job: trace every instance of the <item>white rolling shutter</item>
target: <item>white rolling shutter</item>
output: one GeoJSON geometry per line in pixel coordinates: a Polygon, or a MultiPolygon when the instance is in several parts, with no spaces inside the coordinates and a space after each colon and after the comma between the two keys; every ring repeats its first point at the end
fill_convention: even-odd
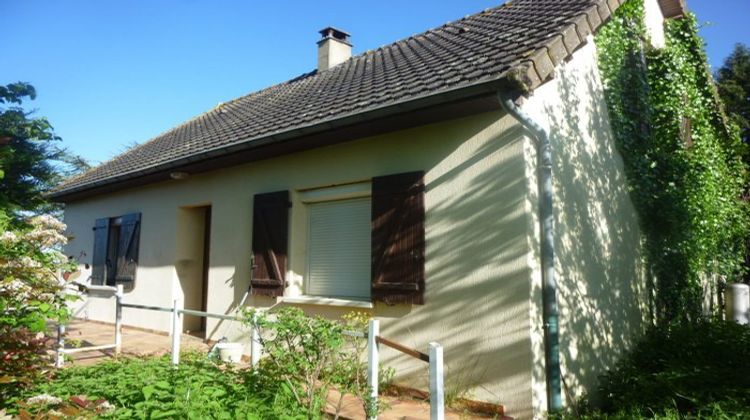
{"type": "Polygon", "coordinates": [[[307,253],[308,257],[307,294],[317,296],[357,298],[370,299],[371,257],[371,199],[368,197],[355,199],[308,204],[309,221],[307,253]]]}

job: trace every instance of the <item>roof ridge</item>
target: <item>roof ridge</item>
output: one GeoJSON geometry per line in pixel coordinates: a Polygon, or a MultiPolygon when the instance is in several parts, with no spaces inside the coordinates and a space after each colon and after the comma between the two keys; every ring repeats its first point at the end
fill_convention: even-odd
{"type": "Polygon", "coordinates": [[[393,46],[397,43],[410,40],[410,39],[426,35],[431,32],[440,30],[456,23],[481,14],[511,6],[514,1],[512,0],[506,0],[497,6],[484,9],[478,12],[464,16],[455,20],[450,21],[438,26],[408,36],[373,49],[369,49],[349,58],[338,65],[322,71],[315,75],[327,73],[337,69],[341,65],[354,60],[363,58],[381,49],[386,49],[393,46]]]}

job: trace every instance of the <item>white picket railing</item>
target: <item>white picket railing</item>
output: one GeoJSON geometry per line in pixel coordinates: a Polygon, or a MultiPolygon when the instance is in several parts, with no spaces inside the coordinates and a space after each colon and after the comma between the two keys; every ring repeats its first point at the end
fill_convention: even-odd
{"type": "MultiPolygon", "coordinates": [[[[383,344],[410,356],[429,363],[430,403],[430,419],[435,420],[444,420],[444,386],[443,349],[441,345],[435,342],[429,343],[429,355],[397,343],[380,336],[379,320],[373,319],[369,321],[367,333],[352,331],[344,331],[347,335],[367,338],[368,365],[367,370],[367,382],[370,389],[370,397],[376,405],[379,397],[379,345],[383,344]]],[[[179,309],[182,301],[174,299],[172,308],[125,303],[122,302],[122,286],[118,285],[116,289],[105,286],[90,286],[92,290],[113,292],[116,299],[115,343],[106,345],[82,347],[71,349],[64,349],[64,325],[58,325],[58,348],[57,367],[62,367],[64,355],[79,352],[115,348],[116,355],[120,353],[122,344],[122,308],[127,308],[167,312],[172,314],[172,323],[171,360],[174,365],[178,365],[181,344],[182,314],[226,320],[239,320],[239,316],[212,313],[186,309],[179,309]]],[[[251,324],[251,366],[256,367],[262,356],[262,342],[255,318],[251,324]]],[[[377,419],[376,415],[370,419],[377,419]]]]}
{"type": "Polygon", "coordinates": [[[410,348],[382,337],[379,332],[379,321],[374,319],[369,321],[368,332],[368,384],[371,390],[371,398],[377,404],[379,377],[379,344],[383,344],[402,353],[420,360],[429,363],[430,401],[430,420],[443,420],[445,416],[444,399],[444,386],[443,349],[441,345],[435,342],[429,343],[429,355],[415,349],[410,348]]]}
{"type": "MultiPolygon", "coordinates": [[[[116,354],[120,354],[122,342],[122,312],[121,312],[123,293],[123,285],[118,285],[117,287],[105,286],[83,286],[91,299],[91,292],[100,297],[107,298],[115,297],[116,303],[116,314],[114,338],[114,343],[110,344],[91,346],[84,346],[73,348],[65,348],[65,331],[66,327],[63,323],[59,323],[57,327],[57,348],[55,366],[61,369],[64,365],[65,356],[76,353],[90,351],[114,349],[116,354]]],[[[86,301],[73,316],[76,316],[89,303],[86,301]]]]}

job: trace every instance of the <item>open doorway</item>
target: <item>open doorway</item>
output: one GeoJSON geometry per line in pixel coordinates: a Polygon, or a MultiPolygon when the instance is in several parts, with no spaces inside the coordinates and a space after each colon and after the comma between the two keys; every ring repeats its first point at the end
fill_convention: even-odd
{"type": "MultiPolygon", "coordinates": [[[[195,207],[187,207],[179,209],[177,225],[176,263],[175,264],[184,301],[184,308],[193,310],[206,311],[208,295],[208,276],[210,264],[209,258],[210,254],[211,206],[199,206],[195,207]]],[[[202,338],[206,336],[206,318],[190,315],[183,315],[183,332],[202,338]]]]}

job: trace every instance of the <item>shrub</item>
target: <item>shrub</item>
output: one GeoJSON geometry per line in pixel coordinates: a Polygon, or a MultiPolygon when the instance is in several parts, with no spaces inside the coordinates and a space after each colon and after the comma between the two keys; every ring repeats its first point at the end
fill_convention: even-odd
{"type": "Polygon", "coordinates": [[[298,405],[305,407],[309,414],[320,413],[324,407],[327,390],[324,372],[333,362],[335,353],[343,346],[343,328],[339,323],[319,317],[308,317],[299,309],[290,307],[279,310],[272,321],[263,313],[250,310],[245,317],[250,322],[256,321],[258,327],[262,330],[261,341],[264,351],[268,356],[260,367],[262,375],[276,378],[284,384],[298,405]]]}
{"type": "Polygon", "coordinates": [[[260,381],[248,371],[209,361],[205,354],[195,353],[184,353],[178,367],[173,367],[169,356],[154,358],[124,358],[84,367],[76,366],[57,371],[52,380],[41,384],[26,392],[25,400],[16,402],[16,407],[35,415],[39,413],[52,414],[59,412],[77,418],[82,415],[95,413],[99,416],[115,418],[181,418],[192,419],[215,418],[246,418],[251,419],[274,418],[303,418],[294,406],[281,407],[274,404],[279,387],[268,381],[260,381]],[[54,404],[40,404],[34,402],[41,397],[54,404]]]}
{"type": "MultiPolygon", "coordinates": [[[[254,324],[262,331],[261,340],[266,358],[260,361],[259,375],[268,378],[276,378],[298,406],[304,407],[308,416],[313,417],[319,416],[324,406],[329,389],[335,389],[343,395],[352,394],[362,401],[365,413],[372,415],[385,408],[369,398],[370,389],[367,383],[367,366],[364,359],[367,341],[363,338],[346,335],[345,331],[365,332],[369,317],[361,313],[352,313],[344,317],[342,322],[318,317],[308,317],[299,308],[287,307],[272,314],[251,310],[245,311],[245,323],[254,324]]],[[[382,369],[379,376],[382,382],[386,382],[394,375],[390,369],[382,369]]],[[[342,399],[335,410],[340,411],[342,399]]]]}
{"type": "Polygon", "coordinates": [[[32,218],[23,226],[12,228],[9,219],[0,213],[0,226],[3,232],[0,238],[0,407],[11,397],[43,375],[50,361],[46,351],[46,321],[51,320],[64,321],[68,315],[63,286],[56,275],[60,270],[71,269],[71,264],[58,249],[67,242],[63,234],[65,226],[51,216],[40,216],[32,218]]]}
{"type": "MultiPolygon", "coordinates": [[[[274,320],[250,310],[246,312],[247,322],[256,322],[263,329],[262,341],[266,355],[257,369],[240,369],[214,361],[205,354],[189,353],[182,355],[180,366],[174,367],[169,356],[154,358],[123,358],[85,367],[75,366],[55,372],[50,381],[38,383],[6,403],[11,414],[19,414],[21,418],[197,418],[302,419],[321,418],[328,390],[333,389],[360,397],[367,413],[377,413],[382,407],[368,399],[369,390],[366,379],[366,364],[363,358],[366,339],[344,334],[345,330],[363,331],[368,319],[365,314],[353,313],[338,321],[306,316],[297,308],[286,308],[274,313],[274,320]]],[[[388,381],[392,374],[392,370],[381,370],[381,382],[388,381]]]]}
{"type": "Polygon", "coordinates": [[[750,327],[722,321],[701,321],[694,323],[654,328],[623,358],[616,368],[603,377],[598,392],[601,413],[617,417],[630,413],[636,417],[662,417],[693,416],[705,418],[724,417],[729,418],[750,416],[750,327]]]}

